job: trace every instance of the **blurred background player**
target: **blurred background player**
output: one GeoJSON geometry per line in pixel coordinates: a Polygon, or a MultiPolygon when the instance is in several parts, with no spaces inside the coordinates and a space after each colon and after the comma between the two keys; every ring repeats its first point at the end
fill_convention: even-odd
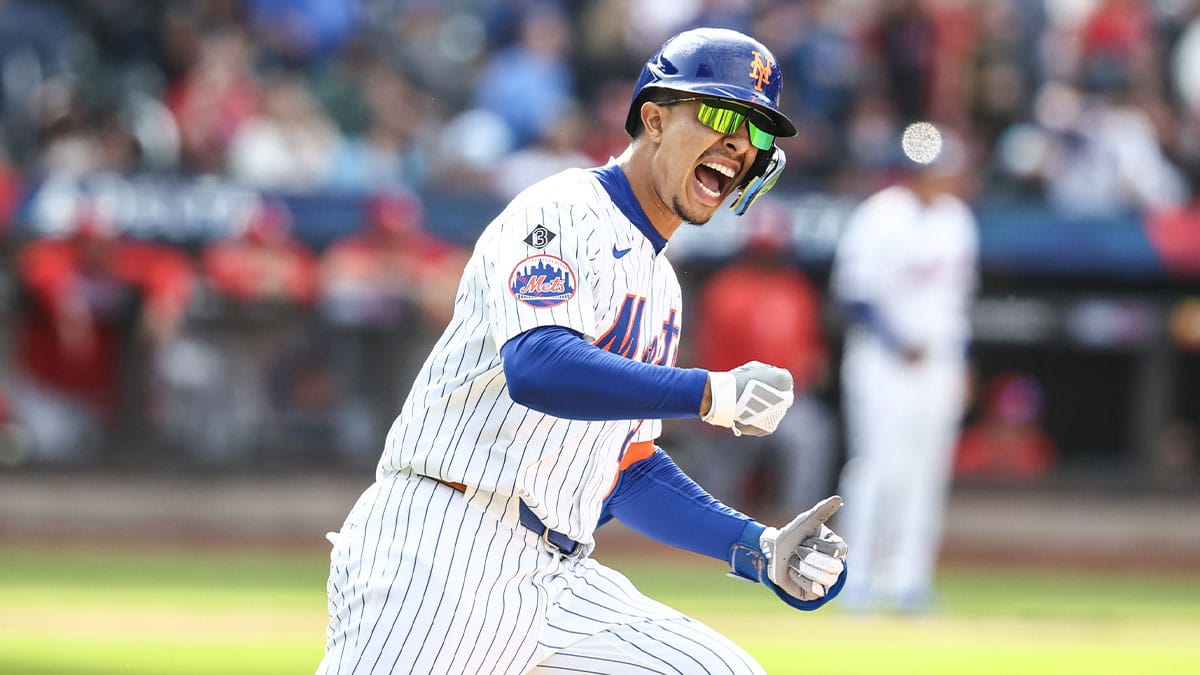
{"type": "Polygon", "coordinates": [[[1002,373],[989,380],[981,395],[979,419],[963,428],[955,455],[954,474],[956,481],[975,483],[1032,483],[1045,480],[1056,466],[1058,452],[1055,442],[1040,425],[1044,396],[1041,388],[1033,377],[1022,373],[1002,373]]]}
{"type": "Polygon", "coordinates": [[[364,437],[344,444],[351,463],[375,463],[379,441],[437,335],[451,318],[458,279],[468,255],[459,245],[430,233],[425,227],[423,205],[416,195],[405,191],[389,190],[372,195],[367,202],[360,230],[337,239],[323,252],[320,262],[321,285],[320,312],[327,326],[325,348],[332,359],[339,381],[345,383],[348,409],[370,430],[364,437]]]}
{"type": "Polygon", "coordinates": [[[246,459],[251,449],[279,427],[280,405],[273,406],[268,385],[274,372],[293,364],[285,359],[306,336],[307,314],[316,303],[319,285],[317,256],[294,236],[292,215],[283,202],[261,198],[233,227],[233,235],[209,242],[200,252],[202,315],[189,322],[180,338],[161,354],[155,383],[160,387],[158,421],[168,440],[183,449],[192,463],[205,468],[227,467],[246,459]]]}
{"type": "Polygon", "coordinates": [[[34,460],[62,462],[86,458],[106,446],[120,423],[139,420],[146,407],[144,377],[155,361],[138,355],[153,355],[173,341],[191,298],[194,276],[191,260],[178,249],[123,237],[108,218],[90,206],[78,212],[67,237],[29,241],[19,253],[17,279],[22,291],[15,345],[16,381],[11,395],[14,414],[28,431],[34,460]]]}
{"type": "Polygon", "coordinates": [[[318,260],[312,251],[293,236],[291,214],[285,205],[276,201],[265,200],[256,207],[243,226],[241,234],[231,238],[214,241],[205,248],[202,258],[204,278],[209,287],[231,302],[244,304],[313,306],[317,298],[319,286],[318,260]]]}
{"type": "Polygon", "coordinates": [[[12,416],[7,395],[3,388],[0,388],[0,467],[11,467],[20,465],[28,459],[29,451],[27,436],[23,428],[12,416]]]}
{"type": "Polygon", "coordinates": [[[969,311],[977,284],[977,233],[973,213],[954,193],[956,176],[966,162],[962,145],[927,125],[910,127],[904,140],[899,181],[864,200],[852,213],[836,252],[831,280],[833,293],[849,314],[842,366],[843,406],[846,421],[848,460],[841,479],[847,507],[839,523],[855,546],[849,574],[847,605],[858,609],[883,604],[905,611],[921,611],[929,604],[956,439],[967,391],[967,349],[970,332],[969,311]]]}
{"type": "Polygon", "coordinates": [[[732,261],[716,270],[699,290],[696,330],[696,360],[698,366],[714,370],[728,370],[754,359],[777,365],[793,374],[795,402],[773,435],[740,439],[736,452],[729,452],[728,442],[707,425],[693,425],[695,444],[686,448],[687,471],[719,498],[784,512],[799,512],[831,491],[837,458],[835,420],[820,395],[829,377],[829,357],[824,335],[820,291],[798,267],[791,252],[790,210],[766,197],[745,218],[748,235],[742,249],[732,261]]]}

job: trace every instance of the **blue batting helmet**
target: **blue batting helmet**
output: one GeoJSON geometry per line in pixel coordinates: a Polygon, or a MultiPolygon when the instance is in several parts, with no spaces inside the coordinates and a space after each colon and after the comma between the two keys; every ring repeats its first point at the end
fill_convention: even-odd
{"type": "Polygon", "coordinates": [[[635,86],[625,128],[632,136],[640,126],[640,108],[654,90],[661,89],[699,94],[744,103],[761,110],[775,124],[775,128],[765,130],[777,136],[793,136],[797,133],[794,125],[778,107],[782,86],[782,72],[776,60],[769,50],[759,42],[737,31],[717,28],[699,28],[683,32],[669,39],[643,67],[635,86]]]}

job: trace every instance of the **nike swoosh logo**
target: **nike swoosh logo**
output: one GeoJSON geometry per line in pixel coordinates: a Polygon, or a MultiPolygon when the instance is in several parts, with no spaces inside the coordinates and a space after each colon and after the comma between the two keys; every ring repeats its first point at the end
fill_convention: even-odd
{"type": "Polygon", "coordinates": [[[631,248],[619,249],[614,245],[612,252],[614,258],[619,259],[628,254],[631,250],[631,248]]]}

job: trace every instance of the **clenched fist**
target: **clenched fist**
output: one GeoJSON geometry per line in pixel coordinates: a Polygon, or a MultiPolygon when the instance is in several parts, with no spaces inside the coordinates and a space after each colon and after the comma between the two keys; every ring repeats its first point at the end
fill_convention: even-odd
{"type": "Polygon", "coordinates": [[[765,436],[774,432],[794,400],[792,376],[788,371],[753,360],[728,372],[710,372],[708,378],[708,409],[702,416],[702,420],[708,423],[733,429],[735,435],[765,436]]]}

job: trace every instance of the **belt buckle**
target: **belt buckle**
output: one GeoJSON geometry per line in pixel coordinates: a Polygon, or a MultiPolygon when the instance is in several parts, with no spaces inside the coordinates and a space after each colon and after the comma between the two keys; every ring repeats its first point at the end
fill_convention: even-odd
{"type": "Polygon", "coordinates": [[[582,557],[582,553],[585,547],[581,544],[577,542],[573,552],[569,554],[565,551],[557,544],[549,539],[552,529],[543,525],[544,529],[539,538],[561,559],[577,559],[582,557]]]}

